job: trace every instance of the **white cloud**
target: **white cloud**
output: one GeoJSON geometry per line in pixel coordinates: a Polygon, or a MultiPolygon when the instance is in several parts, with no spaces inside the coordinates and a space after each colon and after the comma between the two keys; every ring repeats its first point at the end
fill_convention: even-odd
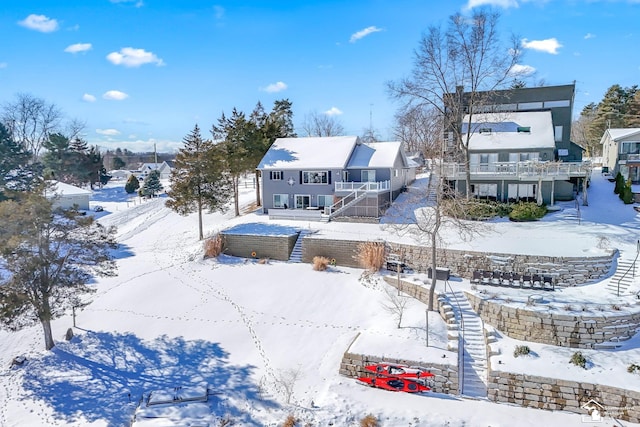
{"type": "Polygon", "coordinates": [[[92,49],[92,44],[90,43],[78,43],[70,45],[64,49],[65,52],[72,53],[85,52],[92,49]]]}
{"type": "Polygon", "coordinates": [[[595,35],[591,33],[587,33],[584,37],[584,39],[589,39],[597,37],[595,35]]]}
{"type": "Polygon", "coordinates": [[[118,4],[127,4],[131,3],[134,4],[134,7],[139,8],[143,6],[144,6],[144,2],[141,0],[110,0],[111,3],[118,4]]]}
{"type": "Polygon", "coordinates": [[[269,93],[274,93],[282,91],[287,89],[288,87],[284,82],[278,81],[278,82],[270,84],[264,88],[262,90],[269,93]]]}
{"type": "Polygon", "coordinates": [[[343,112],[339,109],[336,107],[331,107],[330,109],[324,112],[324,114],[330,116],[334,116],[343,114],[343,112]]]}
{"type": "Polygon", "coordinates": [[[539,40],[535,40],[529,41],[526,39],[522,39],[522,46],[525,48],[548,53],[553,54],[557,54],[559,48],[563,46],[558,42],[556,38],[549,38],[551,39],[539,40]]]}
{"type": "Polygon", "coordinates": [[[351,35],[350,39],[350,43],[354,43],[358,40],[363,38],[370,34],[381,31],[383,30],[375,26],[370,26],[366,28],[355,33],[351,35]]]}
{"type": "Polygon", "coordinates": [[[86,102],[94,102],[96,101],[96,97],[93,95],[85,93],[82,97],[82,100],[86,102]]]}
{"type": "Polygon", "coordinates": [[[103,94],[103,98],[109,100],[119,100],[117,101],[123,100],[129,97],[129,95],[123,92],[115,90],[112,90],[108,91],[103,94]]]}
{"type": "Polygon", "coordinates": [[[506,9],[512,7],[516,8],[519,6],[517,0],[469,0],[466,6],[466,9],[471,9],[475,7],[486,6],[486,5],[495,6],[501,7],[506,9]]]}
{"type": "Polygon", "coordinates": [[[536,69],[532,66],[519,64],[515,64],[509,71],[510,76],[526,76],[535,73],[536,69]]]}
{"type": "Polygon", "coordinates": [[[31,14],[23,20],[18,22],[18,24],[24,27],[29,29],[46,33],[51,32],[58,30],[59,26],[57,20],[48,17],[44,15],[31,14]]]}
{"type": "Polygon", "coordinates": [[[108,136],[115,136],[120,135],[121,132],[115,129],[96,129],[96,133],[101,135],[108,136]]]}
{"type": "Polygon", "coordinates": [[[164,65],[163,60],[157,57],[154,53],[145,51],[144,49],[138,49],[130,47],[126,47],[117,52],[113,52],[107,55],[106,59],[116,65],[122,65],[126,67],[138,67],[145,64],[154,63],[158,66],[164,65]]]}

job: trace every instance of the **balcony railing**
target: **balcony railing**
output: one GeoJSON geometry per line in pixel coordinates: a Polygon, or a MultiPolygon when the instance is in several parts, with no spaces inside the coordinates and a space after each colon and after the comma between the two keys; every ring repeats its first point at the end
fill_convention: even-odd
{"type": "Polygon", "coordinates": [[[640,154],[638,154],[632,153],[634,154],[626,153],[621,153],[623,154],[619,154],[619,160],[636,161],[640,161],[640,154]]]}
{"type": "MultiPolygon", "coordinates": [[[[524,162],[500,162],[489,164],[475,164],[470,166],[470,173],[473,178],[479,179],[483,177],[520,178],[553,178],[584,177],[589,174],[592,166],[590,162],[543,162],[528,161],[524,162]]],[[[455,163],[445,163],[443,166],[443,175],[447,178],[451,179],[463,177],[466,172],[465,164],[455,163]]]]}
{"type": "Polygon", "coordinates": [[[357,190],[360,191],[372,192],[389,191],[391,187],[391,184],[389,180],[385,181],[373,182],[335,182],[335,192],[352,192],[357,190]]]}

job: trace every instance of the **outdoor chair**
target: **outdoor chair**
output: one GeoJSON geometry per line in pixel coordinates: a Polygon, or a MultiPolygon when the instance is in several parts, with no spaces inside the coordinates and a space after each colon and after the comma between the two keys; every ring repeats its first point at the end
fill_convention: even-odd
{"type": "Polygon", "coordinates": [[[538,287],[542,289],[544,286],[543,287],[542,276],[539,274],[533,274],[532,277],[532,288],[538,288],[538,287]]]}
{"type": "Polygon", "coordinates": [[[531,287],[533,286],[532,275],[528,273],[526,273],[522,275],[522,287],[527,288],[531,287]]]}
{"type": "Polygon", "coordinates": [[[479,284],[482,282],[483,272],[482,270],[475,270],[474,269],[472,278],[471,283],[475,284],[479,284]]]}
{"type": "Polygon", "coordinates": [[[491,284],[494,285],[500,286],[502,283],[502,272],[500,271],[493,271],[491,275],[491,284]]]}
{"type": "Polygon", "coordinates": [[[482,278],[482,284],[490,285],[491,284],[492,276],[492,272],[490,271],[483,271],[482,278]]]}
{"type": "Polygon", "coordinates": [[[544,290],[555,290],[554,281],[553,277],[551,276],[543,276],[542,281],[544,290]]]}
{"type": "Polygon", "coordinates": [[[522,276],[520,273],[512,272],[511,275],[510,280],[510,284],[513,286],[517,286],[522,287],[522,276]]]}

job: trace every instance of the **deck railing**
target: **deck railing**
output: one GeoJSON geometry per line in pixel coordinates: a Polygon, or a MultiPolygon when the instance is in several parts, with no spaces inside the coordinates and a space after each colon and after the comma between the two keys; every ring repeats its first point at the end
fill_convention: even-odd
{"type": "Polygon", "coordinates": [[[372,182],[335,182],[335,191],[348,191],[350,192],[358,190],[359,191],[376,192],[385,191],[389,191],[391,187],[391,184],[389,180],[384,181],[372,182]]]}
{"type": "MultiPolygon", "coordinates": [[[[513,177],[518,178],[523,177],[532,178],[559,177],[557,178],[576,177],[585,177],[590,173],[592,166],[590,162],[542,162],[529,161],[525,162],[500,162],[489,164],[475,164],[470,166],[471,177],[492,176],[513,177]]],[[[461,177],[466,171],[465,165],[460,163],[445,163],[443,166],[443,175],[448,178],[461,177]]]]}

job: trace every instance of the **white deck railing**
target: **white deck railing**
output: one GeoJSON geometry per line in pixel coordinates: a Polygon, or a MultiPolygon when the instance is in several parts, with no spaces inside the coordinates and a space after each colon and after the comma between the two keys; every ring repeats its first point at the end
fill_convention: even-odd
{"type": "Polygon", "coordinates": [[[335,191],[348,191],[350,192],[358,190],[359,191],[376,192],[385,191],[389,191],[391,187],[391,182],[388,180],[384,181],[374,182],[335,182],[335,191]]]}
{"type": "MultiPolygon", "coordinates": [[[[533,178],[557,177],[561,178],[572,177],[586,177],[590,172],[592,167],[591,163],[585,162],[500,162],[489,164],[475,164],[470,166],[470,171],[471,175],[476,177],[483,176],[499,176],[507,178],[512,177],[518,178],[522,177],[533,178]]],[[[443,166],[443,173],[445,177],[450,178],[458,177],[465,174],[466,169],[464,164],[456,163],[445,163],[443,166]]]]}

